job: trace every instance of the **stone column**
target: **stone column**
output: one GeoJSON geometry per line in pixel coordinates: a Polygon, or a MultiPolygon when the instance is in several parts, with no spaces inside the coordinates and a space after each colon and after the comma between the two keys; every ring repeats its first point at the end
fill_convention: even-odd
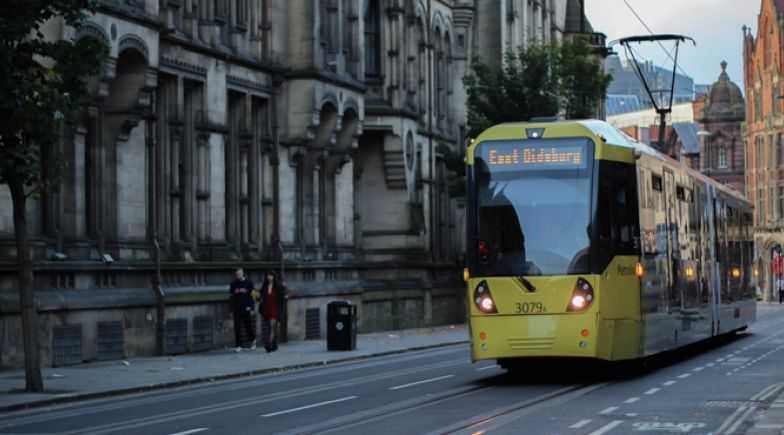
{"type": "Polygon", "coordinates": [[[210,218],[211,212],[209,203],[211,182],[210,181],[211,172],[210,157],[210,145],[209,143],[210,133],[202,131],[196,135],[197,149],[196,151],[197,159],[195,172],[196,176],[196,200],[197,204],[196,209],[196,236],[192,244],[208,242],[210,238],[210,218]]]}
{"type": "Polygon", "coordinates": [[[179,123],[172,123],[169,130],[170,136],[169,158],[170,158],[168,174],[169,182],[170,207],[171,227],[170,242],[174,245],[179,243],[181,239],[181,223],[180,204],[182,196],[180,181],[181,173],[180,154],[182,143],[183,126],[179,123]]]}
{"type": "Polygon", "coordinates": [[[103,143],[101,139],[100,118],[100,107],[90,106],[87,112],[86,154],[87,160],[86,167],[87,171],[85,179],[86,213],[85,220],[87,237],[96,241],[102,248],[103,244],[103,216],[101,211],[104,207],[103,182],[103,143]]]}

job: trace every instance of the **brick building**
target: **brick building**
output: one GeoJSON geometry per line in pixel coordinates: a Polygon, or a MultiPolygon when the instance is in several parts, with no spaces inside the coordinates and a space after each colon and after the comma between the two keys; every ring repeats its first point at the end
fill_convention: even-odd
{"type": "Polygon", "coordinates": [[[771,267],[772,251],[776,245],[784,245],[784,119],[781,96],[784,92],[780,78],[782,74],[782,40],[784,28],[784,0],[763,0],[758,18],[756,37],[749,28],[743,28],[744,82],[746,98],[746,119],[743,129],[746,150],[745,171],[746,196],[754,206],[755,239],[760,275],[759,283],[765,294],[765,299],[770,299],[772,276],[771,267]]]}

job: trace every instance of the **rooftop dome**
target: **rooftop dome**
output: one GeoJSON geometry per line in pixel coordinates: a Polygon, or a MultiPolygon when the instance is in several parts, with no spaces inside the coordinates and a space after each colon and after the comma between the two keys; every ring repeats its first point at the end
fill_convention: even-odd
{"type": "Polygon", "coordinates": [[[736,84],[731,81],[726,71],[727,62],[722,60],[721,65],[722,71],[717,81],[709,88],[703,113],[704,119],[709,121],[732,120],[743,120],[745,117],[745,107],[744,98],[740,89],[736,84]]]}

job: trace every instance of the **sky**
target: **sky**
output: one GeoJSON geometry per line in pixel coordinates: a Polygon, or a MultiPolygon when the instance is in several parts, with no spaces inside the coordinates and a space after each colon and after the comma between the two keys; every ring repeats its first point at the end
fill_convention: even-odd
{"type": "MultiPolygon", "coordinates": [[[[742,25],[749,26],[756,38],[758,14],[762,0],[626,0],[654,33],[674,33],[692,37],[696,42],[696,46],[690,45],[680,50],[679,65],[686,74],[693,78],[696,84],[711,84],[716,81],[721,71],[720,62],[725,59],[728,63],[727,71],[731,79],[743,89],[742,25]]],[[[606,33],[608,42],[628,36],[649,34],[647,30],[622,0],[585,0],[586,14],[596,32],[606,33]]],[[[660,46],[647,44],[639,46],[637,51],[657,65],[672,69],[672,62],[660,46]]],[[[617,46],[615,50],[624,58],[622,47],[617,46]]],[[[664,43],[668,51],[673,45],[664,43]]]]}

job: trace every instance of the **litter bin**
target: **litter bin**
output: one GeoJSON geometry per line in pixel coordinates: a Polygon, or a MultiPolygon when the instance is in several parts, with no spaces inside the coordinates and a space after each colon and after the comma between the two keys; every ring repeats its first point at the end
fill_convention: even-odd
{"type": "Polygon", "coordinates": [[[336,350],[350,351],[356,349],[357,311],[357,306],[347,301],[333,301],[328,304],[327,309],[327,350],[331,351],[336,350]]]}

